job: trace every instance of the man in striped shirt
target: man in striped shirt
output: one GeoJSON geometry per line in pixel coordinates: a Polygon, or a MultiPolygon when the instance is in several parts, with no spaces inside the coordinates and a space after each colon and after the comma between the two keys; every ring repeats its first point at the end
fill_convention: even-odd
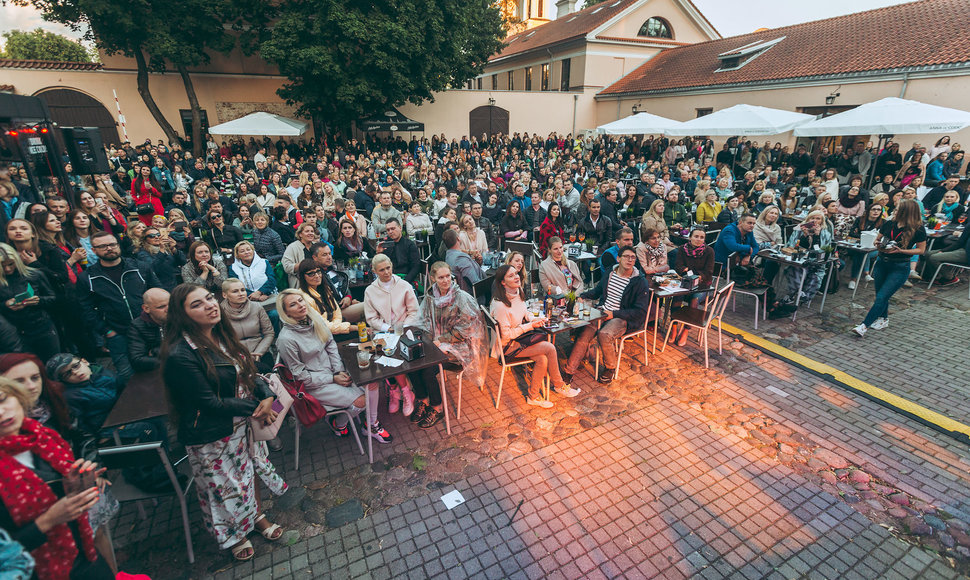
{"type": "Polygon", "coordinates": [[[604,367],[596,380],[607,385],[612,381],[617,364],[617,340],[629,330],[640,329],[644,326],[649,308],[648,287],[646,280],[635,267],[636,261],[636,252],[631,246],[621,247],[618,253],[618,263],[608,275],[604,276],[596,287],[582,294],[581,298],[598,300],[597,306],[603,313],[605,320],[599,329],[593,324],[588,324],[577,338],[563,373],[563,380],[569,383],[585,357],[594,338],[598,340],[603,356],[604,367]]]}

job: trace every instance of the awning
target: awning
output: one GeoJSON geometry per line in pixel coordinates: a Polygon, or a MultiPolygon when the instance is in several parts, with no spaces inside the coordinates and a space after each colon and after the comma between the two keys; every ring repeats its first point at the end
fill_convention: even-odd
{"type": "Polygon", "coordinates": [[[211,127],[207,130],[210,134],[225,135],[250,135],[273,136],[296,136],[304,134],[308,127],[308,123],[274,114],[263,112],[256,112],[234,120],[211,127]]]}
{"type": "Polygon", "coordinates": [[[617,135],[637,135],[657,133],[661,134],[670,129],[682,125],[681,122],[645,112],[641,112],[597,127],[596,132],[600,134],[617,135]]]}
{"type": "Polygon", "coordinates": [[[970,125],[970,112],[893,97],[887,97],[831,116],[818,119],[795,128],[795,136],[885,135],[934,134],[956,132],[970,125]]]}
{"type": "Polygon", "coordinates": [[[399,131],[408,132],[423,132],[425,129],[424,123],[415,121],[407,117],[395,108],[391,107],[381,114],[375,116],[370,119],[358,122],[358,129],[364,132],[369,132],[388,131],[395,132],[399,131]]]}
{"type": "Polygon", "coordinates": [[[739,104],[701,117],[689,120],[666,132],[667,135],[678,136],[741,136],[774,135],[784,133],[800,125],[813,120],[813,116],[796,112],[743,104],[739,104]]]}

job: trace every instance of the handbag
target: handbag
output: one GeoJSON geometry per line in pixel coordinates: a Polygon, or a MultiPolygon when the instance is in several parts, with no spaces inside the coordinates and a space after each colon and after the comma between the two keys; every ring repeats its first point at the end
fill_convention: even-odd
{"type": "Polygon", "coordinates": [[[252,428],[253,438],[256,441],[265,441],[270,440],[276,437],[287,413],[293,404],[294,399],[276,374],[265,374],[259,376],[268,383],[269,386],[276,396],[276,400],[273,404],[273,410],[277,413],[277,417],[275,421],[269,425],[265,425],[251,417],[249,419],[252,428]]]}
{"type": "Polygon", "coordinates": [[[528,331],[509,341],[505,348],[504,353],[505,357],[509,358],[517,356],[522,350],[549,339],[550,334],[546,329],[540,328],[528,331]]]}
{"type": "Polygon", "coordinates": [[[276,373],[282,385],[292,398],[292,409],[300,423],[306,427],[312,426],[325,417],[327,413],[322,404],[311,395],[305,392],[305,386],[303,382],[295,379],[287,367],[282,364],[277,364],[275,368],[276,373]]]}
{"type": "Polygon", "coordinates": [[[135,205],[135,212],[139,215],[150,215],[154,214],[155,209],[153,204],[149,203],[144,203],[135,205]]]}

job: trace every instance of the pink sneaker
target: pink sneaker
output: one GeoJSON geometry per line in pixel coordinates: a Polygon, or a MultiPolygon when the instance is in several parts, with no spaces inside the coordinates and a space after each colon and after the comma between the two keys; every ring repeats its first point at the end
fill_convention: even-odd
{"type": "Polygon", "coordinates": [[[389,395],[388,412],[391,414],[397,413],[400,408],[401,398],[401,388],[397,386],[392,386],[389,391],[389,395]]]}
{"type": "Polygon", "coordinates": [[[409,417],[414,411],[415,395],[410,387],[404,387],[402,390],[403,397],[402,412],[404,416],[409,417]]]}

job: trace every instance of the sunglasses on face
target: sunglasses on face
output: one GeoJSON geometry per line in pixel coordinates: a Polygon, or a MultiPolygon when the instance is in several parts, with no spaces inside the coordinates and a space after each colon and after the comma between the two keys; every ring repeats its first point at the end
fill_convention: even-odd
{"type": "Polygon", "coordinates": [[[155,234],[147,234],[145,237],[149,239],[156,239],[161,237],[161,234],[157,233],[153,233],[155,234]]]}

